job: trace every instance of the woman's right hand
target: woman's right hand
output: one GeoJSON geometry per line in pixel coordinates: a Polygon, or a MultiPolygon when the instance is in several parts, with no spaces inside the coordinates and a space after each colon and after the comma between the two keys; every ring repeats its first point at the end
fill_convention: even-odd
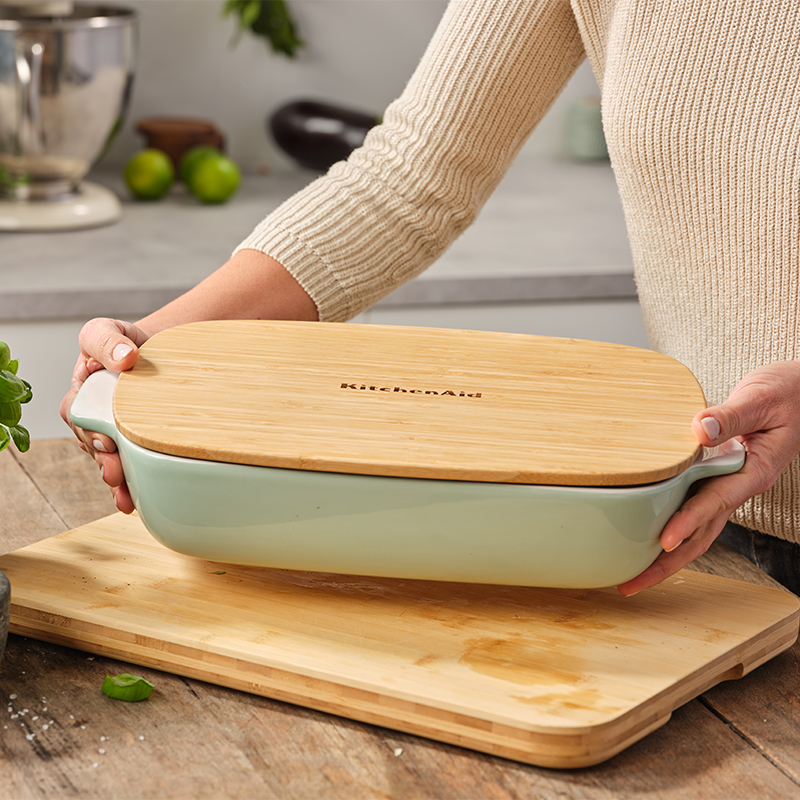
{"type": "Polygon", "coordinates": [[[86,379],[95,372],[104,369],[115,372],[121,372],[133,367],[139,357],[138,348],[150,337],[134,324],[106,318],[96,318],[85,324],[79,335],[80,354],[73,373],[71,387],[61,402],[60,409],[61,416],[74,432],[83,450],[92,456],[100,468],[102,480],[110,487],[118,509],[125,513],[131,513],[134,509],[114,440],[104,435],[79,428],[70,421],[69,413],[74,399],[86,379]]]}

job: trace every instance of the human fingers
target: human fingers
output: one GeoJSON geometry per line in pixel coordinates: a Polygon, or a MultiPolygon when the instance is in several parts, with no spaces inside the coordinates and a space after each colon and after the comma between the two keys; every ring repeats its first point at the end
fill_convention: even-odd
{"type": "Polygon", "coordinates": [[[747,473],[747,461],[739,472],[702,481],[697,484],[696,490],[669,520],[663,530],[660,539],[663,551],[653,564],[633,579],[619,586],[619,591],[624,595],[629,596],[645,588],[650,588],[681,569],[706,552],[720,533],[733,512],[752,495],[754,485],[752,477],[747,473]]]}
{"type": "Polygon", "coordinates": [[[700,443],[709,446],[721,445],[734,438],[743,443],[748,452],[743,467],[736,473],[703,481],[668,522],[661,535],[661,544],[664,551],[654,563],[640,575],[618,588],[627,596],[657,583],[685,566],[707,550],[734,511],[750,498],[769,490],[800,449],[800,423],[795,408],[800,386],[800,364],[796,362],[778,362],[757,369],[742,380],[724,403],[707,409],[697,415],[693,423],[694,432],[700,443]]]}
{"type": "Polygon", "coordinates": [[[683,540],[680,546],[671,551],[662,551],[654,562],[641,573],[632,579],[618,586],[618,591],[624,596],[631,596],[644,589],[652,587],[678,572],[706,552],[713,542],[719,535],[728,519],[729,514],[723,513],[709,521],[694,532],[692,536],[683,540]]]}
{"type": "Polygon", "coordinates": [[[74,368],[70,388],[62,400],[60,406],[60,414],[76,436],[84,450],[92,455],[116,452],[116,446],[110,437],[91,431],[86,431],[75,426],[71,421],[69,413],[76,395],[86,380],[92,373],[104,368],[117,372],[131,368],[138,359],[138,346],[144,343],[148,337],[141,329],[131,323],[105,318],[98,318],[85,323],[79,335],[79,343],[81,351],[74,368]]]}
{"type": "Polygon", "coordinates": [[[800,416],[796,412],[797,397],[800,392],[800,364],[796,362],[778,362],[760,368],[746,376],[735,388],[727,400],[698,414],[693,423],[693,428],[699,441],[706,446],[722,445],[733,438],[745,445],[747,453],[744,465],[737,473],[704,482],[663,530],[661,542],[665,550],[672,550],[719,513],[731,513],[749,499],[770,489],[800,451],[800,416]]]}
{"type": "Polygon", "coordinates": [[[110,488],[118,510],[128,513],[133,512],[134,507],[128,486],[126,482],[120,459],[117,454],[98,454],[95,459],[100,469],[102,479],[110,488]]]}
{"type": "Polygon", "coordinates": [[[800,361],[773,362],[748,374],[734,389],[724,403],[705,409],[696,415],[692,425],[694,434],[701,444],[711,447],[717,446],[732,438],[737,438],[741,441],[756,440],[763,434],[782,429],[784,434],[773,441],[777,452],[784,456],[787,464],[800,448],[800,416],[796,412],[797,398],[800,391],[800,361]]]}
{"type": "Polygon", "coordinates": [[[86,358],[88,366],[94,371],[92,362],[97,362],[105,368],[115,372],[120,372],[132,368],[138,359],[138,347],[148,339],[147,334],[131,323],[107,318],[97,318],[85,323],[79,335],[79,343],[82,355],[86,358]]]}
{"type": "Polygon", "coordinates": [[[113,439],[100,433],[80,428],[73,423],[70,416],[70,411],[76,396],[85,381],[92,373],[103,369],[102,364],[81,354],[76,363],[73,373],[70,388],[61,400],[59,411],[61,416],[78,440],[83,450],[97,460],[97,456],[101,454],[113,453],[117,450],[113,439]]]}
{"type": "Polygon", "coordinates": [[[112,490],[116,506],[118,510],[126,514],[130,514],[134,512],[135,508],[126,483],[124,483],[112,490]]]}

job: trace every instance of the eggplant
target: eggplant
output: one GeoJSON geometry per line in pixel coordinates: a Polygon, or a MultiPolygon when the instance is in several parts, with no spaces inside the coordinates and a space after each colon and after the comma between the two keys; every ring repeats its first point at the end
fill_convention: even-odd
{"type": "Polygon", "coordinates": [[[354,149],[361,146],[369,130],[381,121],[377,115],[372,115],[326,103],[308,100],[300,100],[286,104],[275,111],[268,120],[268,127],[277,145],[301,166],[318,171],[324,172],[337,162],[346,159],[354,149]]]}

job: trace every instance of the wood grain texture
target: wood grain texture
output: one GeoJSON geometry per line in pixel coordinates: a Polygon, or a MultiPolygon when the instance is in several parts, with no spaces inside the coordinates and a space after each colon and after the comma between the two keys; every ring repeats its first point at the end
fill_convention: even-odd
{"type": "Polygon", "coordinates": [[[139,445],[173,455],[259,465],[352,473],[482,481],[582,485],[627,485],[653,482],[677,475],[693,462],[700,449],[690,429],[693,416],[706,405],[700,386],[686,367],[656,352],[612,344],[511,334],[386,326],[268,321],[220,321],[189,324],[158,333],[143,346],[137,367],[120,378],[113,403],[119,431],[139,445]]]}
{"type": "Polygon", "coordinates": [[[27,474],[21,462],[24,457],[8,449],[0,454],[0,553],[11,551],[69,529],[27,474]]]}
{"type": "MultiPolygon", "coordinates": [[[[800,795],[800,778],[796,778],[800,642],[739,681],[724,682],[673,712],[671,721],[608,761],[590,768],[559,770],[534,767],[211,684],[12,634],[0,670],[0,770],[3,800],[55,798],[66,800],[138,800],[147,796],[177,800],[248,800],[325,798],[329,800],[464,800],[468,798],[499,800],[637,800],[730,800],[735,797],[779,800],[800,795]],[[98,690],[104,676],[127,671],[140,673],[157,685],[148,702],[130,705],[110,700],[98,690]],[[29,714],[11,719],[26,708],[29,714]]],[[[28,477],[29,488],[43,505],[62,508],[68,518],[81,518],[93,507],[84,494],[97,486],[108,497],[93,461],[78,450],[78,459],[66,452],[63,472],[54,465],[28,477]]],[[[694,564],[702,570],[762,585],[775,583],[741,556],[717,543],[694,564]]],[[[32,543],[41,537],[21,506],[18,518],[0,516],[0,542],[32,543]]],[[[37,441],[36,448],[44,463],[74,441],[37,441]]],[[[0,471],[4,489],[8,473],[0,471]]]]}
{"type": "Polygon", "coordinates": [[[102,480],[96,463],[87,453],[83,452],[75,438],[35,440],[27,453],[14,455],[33,486],[40,487],[49,505],[68,530],[96,520],[113,513],[117,510],[109,488],[102,480]]]}
{"type": "MultiPolygon", "coordinates": [[[[554,800],[639,800],[652,796],[662,800],[730,800],[734,798],[781,800],[798,796],[800,788],[770,762],[768,753],[761,753],[696,700],[677,710],[669,723],[610,760],[594,767],[571,770],[538,768],[210,684],[47,643],[12,635],[6,661],[0,663],[0,708],[29,709],[24,726],[7,714],[0,729],[0,773],[3,777],[3,800],[140,800],[147,797],[174,800],[313,800],[554,800]],[[149,701],[137,704],[114,702],[98,691],[105,674],[139,673],[156,685],[149,701]]],[[[759,714],[772,717],[772,708],[759,714]]]]}
{"type": "Polygon", "coordinates": [[[742,676],[791,645],[796,638],[800,603],[785,592],[687,571],[634,598],[624,599],[613,590],[567,591],[369,579],[217,565],[172,553],[155,542],[137,519],[118,514],[2,557],[0,565],[14,585],[12,629],[17,633],[295,703],[529,763],[565,768],[600,763],[667,722],[672,711],[719,681],[742,676]]]}

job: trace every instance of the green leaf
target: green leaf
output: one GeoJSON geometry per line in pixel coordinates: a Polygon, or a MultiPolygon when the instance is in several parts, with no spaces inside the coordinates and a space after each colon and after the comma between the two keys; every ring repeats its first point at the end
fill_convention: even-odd
{"type": "Polygon", "coordinates": [[[17,375],[19,364],[19,360],[10,360],[6,368],[8,371],[15,375],[17,375]]]}
{"type": "MultiPolygon", "coordinates": [[[[223,8],[223,16],[238,16],[238,32],[250,30],[254,35],[265,38],[274,52],[294,59],[298,49],[304,45],[303,41],[299,38],[293,18],[284,0],[227,0],[223,8]]],[[[238,43],[239,36],[234,39],[234,44],[238,43]]]]}
{"type": "Polygon", "coordinates": [[[15,425],[10,428],[11,437],[20,453],[26,453],[30,448],[30,435],[27,429],[20,425],[15,425]]]}
{"type": "Polygon", "coordinates": [[[5,402],[21,401],[31,389],[23,381],[11,372],[4,369],[0,369],[0,403],[5,402]]]}
{"type": "Polygon", "coordinates": [[[136,702],[147,699],[150,695],[154,685],[141,677],[125,673],[115,676],[106,675],[102,685],[102,692],[112,698],[130,702],[136,702]]]}
{"type": "Polygon", "coordinates": [[[15,402],[4,403],[0,403],[0,423],[8,427],[15,426],[20,422],[22,413],[20,401],[13,401],[15,402]]]}
{"type": "Polygon", "coordinates": [[[8,366],[11,360],[10,347],[4,342],[0,342],[0,369],[8,369],[8,366]]]}
{"type": "Polygon", "coordinates": [[[240,11],[240,23],[242,27],[247,28],[251,27],[258,17],[261,11],[261,3],[257,0],[251,0],[243,4],[240,11]]]}
{"type": "Polygon", "coordinates": [[[0,423],[0,452],[6,449],[11,441],[11,437],[9,432],[7,428],[0,423]]]}

